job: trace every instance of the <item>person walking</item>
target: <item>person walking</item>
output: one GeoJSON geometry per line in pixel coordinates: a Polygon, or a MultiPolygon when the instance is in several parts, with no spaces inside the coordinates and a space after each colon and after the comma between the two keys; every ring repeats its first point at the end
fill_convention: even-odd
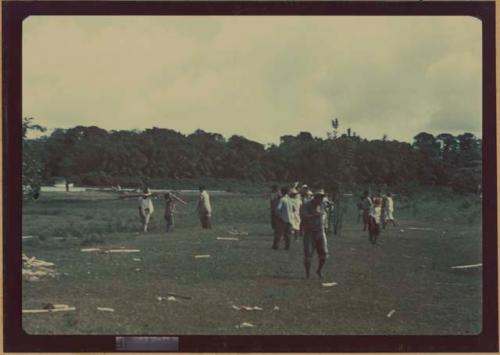
{"type": "Polygon", "coordinates": [[[139,197],[139,211],[141,219],[143,226],[143,232],[147,233],[151,216],[154,211],[154,206],[152,200],[152,195],[148,187],[144,188],[142,196],[139,197]]]}
{"type": "Polygon", "coordinates": [[[360,196],[360,199],[357,204],[358,214],[358,224],[360,223],[363,218],[363,203],[364,197],[362,196],[364,195],[360,196]]]}
{"type": "Polygon", "coordinates": [[[278,226],[273,245],[273,249],[277,250],[280,240],[284,237],[285,245],[285,250],[289,250],[290,246],[290,235],[292,231],[292,221],[295,217],[293,215],[294,207],[294,203],[289,195],[289,188],[281,188],[282,196],[280,199],[276,208],[276,214],[279,216],[277,226],[278,226]]]}
{"type": "Polygon", "coordinates": [[[372,201],[369,195],[369,191],[365,191],[363,195],[363,199],[361,202],[362,211],[363,215],[363,231],[366,231],[369,224],[369,218],[370,210],[372,205],[372,201]]]}
{"type": "Polygon", "coordinates": [[[383,201],[380,191],[372,198],[372,203],[370,208],[369,217],[369,224],[368,228],[369,234],[369,239],[372,244],[377,244],[377,239],[380,233],[380,225],[382,218],[382,207],[383,201]]]}
{"type": "MultiPolygon", "coordinates": [[[[304,204],[312,199],[313,195],[312,191],[309,189],[308,185],[304,184],[303,184],[300,191],[301,200],[302,200],[301,208],[303,208],[304,204]]],[[[299,235],[303,237],[304,233],[303,221],[301,220],[299,235]]]]}
{"type": "Polygon", "coordinates": [[[290,222],[291,226],[291,232],[294,236],[294,240],[298,242],[298,238],[300,230],[301,222],[300,211],[302,203],[302,199],[297,189],[292,187],[289,192],[289,196],[291,200],[292,208],[292,213],[290,222]]]}
{"type": "Polygon", "coordinates": [[[271,226],[274,232],[275,230],[276,232],[277,224],[277,220],[279,217],[276,212],[276,208],[282,196],[277,185],[273,185],[271,188],[270,201],[270,216],[271,226]]]}
{"type": "Polygon", "coordinates": [[[323,198],[322,203],[323,210],[324,212],[323,216],[323,220],[325,231],[325,233],[331,233],[331,231],[335,229],[334,226],[333,216],[334,208],[334,199],[332,196],[331,200],[326,194],[323,198]]]}
{"type": "Polygon", "coordinates": [[[211,226],[212,209],[210,201],[210,197],[204,186],[200,186],[199,189],[200,193],[199,198],[197,209],[201,224],[203,229],[211,229],[212,225],[211,226]]]}
{"type": "Polygon", "coordinates": [[[165,200],[165,213],[164,217],[166,222],[166,231],[167,233],[173,231],[174,225],[174,214],[176,206],[176,204],[170,192],[166,192],[164,196],[165,200]]]}
{"type": "Polygon", "coordinates": [[[315,250],[317,252],[319,260],[316,272],[319,278],[322,278],[322,270],[328,256],[328,251],[327,244],[324,221],[325,210],[324,209],[323,198],[325,197],[325,193],[323,189],[319,189],[314,194],[313,199],[305,203],[302,209],[302,218],[304,222],[304,237],[303,241],[304,251],[304,263],[306,278],[310,278],[310,269],[313,255],[315,250]]]}
{"type": "Polygon", "coordinates": [[[385,196],[384,201],[384,213],[383,224],[384,230],[387,223],[391,222],[394,227],[398,226],[394,218],[394,202],[392,197],[392,193],[389,193],[385,196]]]}

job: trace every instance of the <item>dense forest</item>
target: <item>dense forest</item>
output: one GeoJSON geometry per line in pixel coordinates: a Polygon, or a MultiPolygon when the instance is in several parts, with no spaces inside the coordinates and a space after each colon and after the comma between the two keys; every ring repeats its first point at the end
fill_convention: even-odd
{"type": "Polygon", "coordinates": [[[199,129],[188,136],[170,129],[152,127],[143,131],[105,130],[95,126],[78,126],[68,129],[56,129],[51,134],[35,139],[26,139],[28,130],[45,130],[29,118],[23,120],[23,184],[35,187],[50,182],[53,177],[62,176],[78,185],[136,187],[153,179],[167,179],[171,180],[207,178],[235,179],[263,183],[293,181],[299,180],[331,189],[364,185],[383,185],[392,186],[404,184],[435,185],[451,186],[455,191],[475,192],[481,181],[481,140],[469,132],[455,136],[445,132],[436,136],[423,132],[416,135],[412,144],[383,138],[372,140],[364,139],[348,129],[340,135],[338,119],[332,121],[332,129],[325,138],[314,137],[308,132],[301,132],[295,136],[289,135],[281,136],[279,144],[265,145],[249,140],[242,136],[234,135],[227,139],[220,134],[207,132],[199,129]]]}

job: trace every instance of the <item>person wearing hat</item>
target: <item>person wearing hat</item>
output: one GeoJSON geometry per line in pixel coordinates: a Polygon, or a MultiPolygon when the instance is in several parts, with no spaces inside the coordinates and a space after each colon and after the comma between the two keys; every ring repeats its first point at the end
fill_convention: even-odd
{"type": "Polygon", "coordinates": [[[201,224],[203,229],[211,229],[211,220],[212,210],[209,195],[204,186],[200,186],[199,189],[200,193],[199,198],[197,209],[201,224]]]}
{"type": "Polygon", "coordinates": [[[143,232],[148,232],[148,228],[151,216],[154,211],[154,206],[152,200],[152,195],[149,188],[145,187],[143,192],[139,199],[139,211],[141,219],[143,226],[143,232]]]}
{"type": "Polygon", "coordinates": [[[327,242],[326,238],[324,220],[324,213],[325,215],[323,200],[325,193],[324,189],[315,190],[314,196],[311,200],[305,203],[301,211],[303,222],[304,220],[304,265],[307,279],[310,275],[311,262],[315,250],[317,253],[319,258],[318,267],[316,271],[317,274],[321,279],[322,275],[322,269],[328,256],[327,242]]]}
{"type": "Polygon", "coordinates": [[[166,222],[166,231],[167,233],[171,231],[173,231],[174,225],[174,215],[176,204],[170,192],[166,192],[164,196],[165,200],[165,213],[164,217],[166,222]]]}
{"type": "Polygon", "coordinates": [[[280,199],[276,208],[276,213],[278,216],[277,231],[275,234],[273,245],[273,249],[277,250],[280,241],[283,237],[285,241],[285,250],[289,250],[290,244],[290,235],[292,231],[292,223],[295,223],[294,208],[295,210],[295,203],[291,197],[291,195],[295,196],[297,192],[295,188],[289,189],[285,187],[281,189],[282,195],[281,199],[280,199]]]}

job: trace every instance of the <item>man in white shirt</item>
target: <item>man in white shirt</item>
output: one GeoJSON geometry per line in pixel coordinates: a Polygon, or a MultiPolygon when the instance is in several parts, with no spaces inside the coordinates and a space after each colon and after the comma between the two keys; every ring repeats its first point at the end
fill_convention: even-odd
{"type": "Polygon", "coordinates": [[[298,239],[301,223],[300,211],[302,203],[302,199],[298,191],[293,187],[289,192],[289,196],[291,200],[292,206],[292,212],[290,224],[291,224],[291,230],[294,236],[295,241],[298,241],[298,239]]]}
{"type": "Polygon", "coordinates": [[[295,203],[289,195],[289,191],[292,191],[287,188],[282,188],[281,190],[283,197],[280,199],[276,208],[276,213],[278,216],[277,230],[275,234],[275,239],[273,245],[273,249],[278,249],[278,245],[280,240],[284,237],[285,241],[285,250],[288,250],[290,246],[290,235],[292,231],[292,223],[295,219],[294,213],[294,209],[295,203]]]}
{"type": "Polygon", "coordinates": [[[152,195],[150,192],[149,188],[145,188],[143,191],[143,195],[139,198],[139,209],[141,220],[143,224],[143,230],[144,232],[148,232],[148,227],[150,219],[151,216],[154,211],[154,206],[152,200],[152,195]]]}
{"type": "Polygon", "coordinates": [[[384,214],[383,222],[383,226],[385,230],[385,227],[388,222],[392,222],[393,226],[396,227],[397,225],[393,215],[394,211],[394,204],[391,193],[388,193],[384,198],[384,205],[383,209],[384,211],[383,216],[384,214]]]}
{"type": "Polygon", "coordinates": [[[369,214],[369,224],[368,228],[369,234],[369,239],[372,244],[377,244],[377,239],[380,233],[380,225],[382,218],[382,207],[383,199],[379,190],[376,195],[371,199],[372,202],[369,214]]]}
{"type": "Polygon", "coordinates": [[[211,222],[212,210],[210,202],[210,197],[204,186],[200,186],[199,189],[200,193],[199,198],[197,210],[201,223],[203,229],[211,229],[211,222]]]}

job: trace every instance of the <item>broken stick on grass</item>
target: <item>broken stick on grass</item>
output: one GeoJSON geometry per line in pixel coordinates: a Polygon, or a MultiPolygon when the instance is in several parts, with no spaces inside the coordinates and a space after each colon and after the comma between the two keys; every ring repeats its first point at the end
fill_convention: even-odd
{"type": "Polygon", "coordinates": [[[322,286],[327,287],[332,287],[338,285],[336,282],[332,282],[330,283],[322,283],[322,286]]]}
{"type": "Polygon", "coordinates": [[[179,298],[190,300],[193,298],[189,296],[180,295],[175,293],[169,292],[168,291],[167,295],[179,298]]]}
{"type": "Polygon", "coordinates": [[[22,313],[46,313],[59,312],[70,311],[74,311],[77,309],[74,307],[66,307],[68,308],[63,308],[45,309],[24,309],[23,308],[22,313]]]}
{"type": "Polygon", "coordinates": [[[241,323],[242,324],[236,326],[236,328],[248,328],[253,327],[255,326],[251,323],[247,322],[245,322],[241,323]]]}
{"type": "Polygon", "coordinates": [[[111,250],[107,250],[106,253],[133,253],[140,252],[140,250],[138,249],[109,249],[111,250]]]}
{"type": "Polygon", "coordinates": [[[483,264],[481,263],[477,263],[479,264],[464,265],[456,266],[452,266],[449,268],[456,269],[466,269],[473,268],[482,267],[483,264]]]}
{"type": "Polygon", "coordinates": [[[99,248],[84,248],[79,251],[84,252],[88,252],[101,251],[101,249],[99,248]]]}

